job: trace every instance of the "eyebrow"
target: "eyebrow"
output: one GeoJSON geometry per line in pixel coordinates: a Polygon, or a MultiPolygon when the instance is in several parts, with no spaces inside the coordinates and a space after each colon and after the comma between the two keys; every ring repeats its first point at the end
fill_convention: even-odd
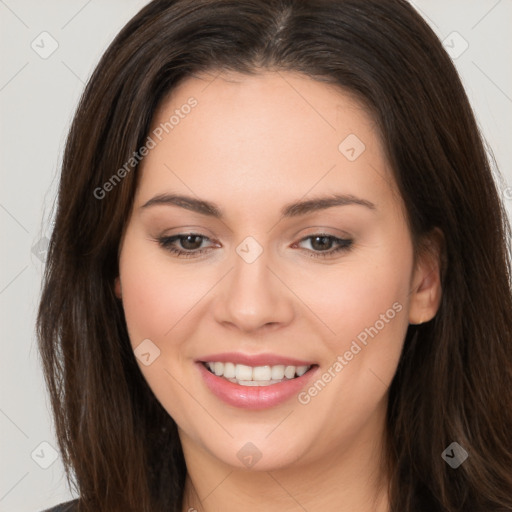
{"type": "MultiPolygon", "coordinates": [[[[281,216],[286,217],[295,217],[337,206],[356,205],[362,206],[375,211],[377,210],[375,204],[365,199],[359,198],[350,194],[333,194],[319,197],[308,200],[290,203],[284,206],[281,210],[281,216]]],[[[140,207],[143,209],[158,205],[178,206],[198,213],[220,219],[224,219],[224,214],[219,206],[212,202],[195,198],[190,196],[174,194],[161,194],[152,198],[140,207]]]]}

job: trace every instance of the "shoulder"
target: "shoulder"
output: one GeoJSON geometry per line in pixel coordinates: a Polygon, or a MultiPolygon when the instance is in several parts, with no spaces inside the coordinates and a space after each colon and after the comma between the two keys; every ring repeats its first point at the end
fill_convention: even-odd
{"type": "Polygon", "coordinates": [[[78,499],[70,501],[55,506],[49,509],[44,510],[43,512],[74,512],[78,510],[78,499]]]}

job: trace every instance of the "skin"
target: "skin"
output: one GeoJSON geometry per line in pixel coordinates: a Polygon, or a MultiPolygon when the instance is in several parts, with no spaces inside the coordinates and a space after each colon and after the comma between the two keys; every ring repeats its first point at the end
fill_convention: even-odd
{"type": "MultiPolygon", "coordinates": [[[[153,392],[178,425],[188,469],[183,510],[225,511],[316,511],[385,512],[389,507],[382,453],[388,390],[397,366],[408,325],[427,321],[435,316],[440,302],[439,243],[413,263],[413,247],[402,204],[373,119],[356,99],[336,87],[290,72],[262,71],[253,76],[229,73],[188,78],[163,102],[152,123],[155,129],[193,96],[199,103],[144,157],[133,209],[120,246],[120,274],[114,287],[123,304],[133,349],[148,338],[161,352],[149,366],[138,364],[153,392]],[[397,303],[402,309],[305,405],[295,396],[281,405],[253,412],[229,406],[212,394],[199,377],[194,361],[205,354],[236,351],[248,354],[271,353],[317,362],[319,376],[331,369],[338,355],[343,355],[357,336],[397,303]],[[358,205],[337,206],[294,217],[282,218],[279,211],[287,203],[335,193],[351,194],[375,204],[374,210],[358,205]],[[162,193],[184,194],[214,202],[225,212],[222,220],[173,205],[141,206],[162,193]],[[206,249],[204,255],[180,259],[158,244],[158,237],[194,232],[205,236],[191,250],[206,249]],[[321,233],[354,240],[350,249],[325,258],[310,256],[337,248],[336,243],[322,247],[305,237],[321,233]],[[235,250],[248,235],[254,238],[264,251],[253,263],[247,263],[235,250]],[[365,150],[352,162],[337,147],[351,133],[364,142],[365,150]],[[262,458],[249,470],[236,455],[248,441],[257,447],[262,458]]],[[[174,246],[184,251],[191,247],[176,241],[174,246]]]]}

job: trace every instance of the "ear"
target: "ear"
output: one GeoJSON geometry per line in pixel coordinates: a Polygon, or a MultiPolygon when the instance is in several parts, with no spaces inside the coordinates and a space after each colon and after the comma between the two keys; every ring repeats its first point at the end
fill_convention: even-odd
{"type": "Polygon", "coordinates": [[[117,298],[121,299],[122,297],[122,292],[120,280],[120,278],[119,276],[115,278],[114,285],[114,291],[117,298]]]}
{"type": "Polygon", "coordinates": [[[412,281],[410,306],[409,311],[409,324],[421,324],[431,320],[437,313],[442,298],[441,278],[444,259],[444,235],[442,231],[436,227],[432,231],[422,245],[422,249],[418,255],[412,281]]]}

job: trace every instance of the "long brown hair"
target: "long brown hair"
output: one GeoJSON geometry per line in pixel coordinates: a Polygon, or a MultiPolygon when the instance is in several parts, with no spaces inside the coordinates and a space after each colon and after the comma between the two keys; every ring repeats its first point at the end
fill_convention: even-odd
{"type": "Polygon", "coordinates": [[[416,255],[425,237],[437,226],[444,234],[442,301],[436,318],[425,324],[409,326],[399,366],[390,389],[387,425],[391,512],[512,511],[512,315],[510,227],[472,110],[452,62],[432,30],[405,0],[155,0],[142,9],[121,31],[104,54],[87,85],[73,121],[64,154],[56,214],[38,317],[39,344],[54,414],[56,431],[69,479],[80,491],[80,511],[181,511],[186,468],[175,422],[159,404],[139,371],[127,333],[122,306],[112,290],[118,271],[118,249],[137,187],[137,165],[101,199],[97,191],[144,145],[156,107],[179,82],[194,73],[227,69],[251,74],[263,69],[296,71],[354,93],[373,114],[405,205],[416,255]],[[461,466],[453,470],[440,455],[454,441],[470,454],[461,466]]]}

